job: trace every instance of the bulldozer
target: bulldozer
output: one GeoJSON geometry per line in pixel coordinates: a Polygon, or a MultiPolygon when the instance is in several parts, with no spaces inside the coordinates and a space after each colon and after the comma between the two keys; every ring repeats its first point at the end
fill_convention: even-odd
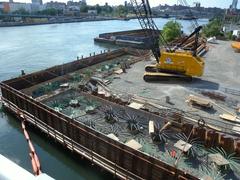
{"type": "Polygon", "coordinates": [[[199,35],[202,27],[197,24],[194,31],[190,35],[183,39],[183,41],[174,47],[169,47],[168,43],[165,40],[160,30],[160,35],[155,33],[159,33],[159,30],[153,19],[152,11],[148,0],[131,0],[131,4],[133,5],[135,13],[142,28],[147,36],[151,38],[151,41],[149,46],[156,60],[156,64],[146,66],[144,75],[143,79],[148,82],[157,80],[157,81],[173,79],[190,80],[194,77],[199,77],[203,76],[205,63],[203,58],[197,55],[197,51],[199,35]],[[184,50],[182,47],[183,44],[195,36],[194,48],[190,50],[184,50]],[[162,47],[160,49],[160,41],[162,47]]]}

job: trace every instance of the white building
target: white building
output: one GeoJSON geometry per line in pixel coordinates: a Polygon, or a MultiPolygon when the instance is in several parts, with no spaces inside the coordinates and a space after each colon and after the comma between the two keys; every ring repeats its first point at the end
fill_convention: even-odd
{"type": "Polygon", "coordinates": [[[9,3],[10,13],[14,12],[18,10],[23,9],[29,12],[31,12],[32,11],[31,4],[27,3],[21,3],[15,2],[17,3],[9,3]]]}
{"type": "Polygon", "coordinates": [[[43,4],[42,0],[32,0],[32,4],[38,4],[42,5],[43,4]]]}
{"type": "Polygon", "coordinates": [[[88,14],[95,15],[97,15],[97,10],[88,10],[88,14]]]}

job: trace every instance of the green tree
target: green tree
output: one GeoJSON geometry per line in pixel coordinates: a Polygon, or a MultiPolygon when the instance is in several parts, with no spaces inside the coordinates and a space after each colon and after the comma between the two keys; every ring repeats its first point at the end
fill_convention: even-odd
{"type": "Polygon", "coordinates": [[[204,36],[208,37],[215,36],[221,36],[224,34],[221,31],[221,20],[217,19],[215,19],[211,21],[206,25],[205,25],[202,32],[204,36]]]}
{"type": "Polygon", "coordinates": [[[116,14],[119,16],[126,16],[127,12],[127,8],[125,6],[121,5],[119,5],[116,9],[116,14]]]}
{"type": "Polygon", "coordinates": [[[181,36],[182,33],[181,30],[182,27],[181,24],[175,21],[170,21],[164,25],[162,32],[162,34],[164,38],[167,42],[169,42],[181,36]]]}
{"type": "Polygon", "coordinates": [[[60,13],[57,9],[51,8],[47,8],[49,9],[46,9],[42,11],[39,12],[39,14],[53,16],[55,16],[60,13]]]}
{"type": "Polygon", "coordinates": [[[97,13],[100,14],[102,12],[102,8],[98,3],[96,6],[97,13]]]}
{"type": "Polygon", "coordinates": [[[81,12],[85,13],[88,12],[89,8],[88,6],[83,4],[80,8],[80,12],[81,12]]]}

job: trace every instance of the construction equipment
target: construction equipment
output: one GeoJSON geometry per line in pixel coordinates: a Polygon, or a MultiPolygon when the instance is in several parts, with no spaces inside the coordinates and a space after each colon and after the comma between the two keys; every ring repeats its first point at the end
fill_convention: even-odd
{"type": "Polygon", "coordinates": [[[195,31],[187,37],[179,44],[175,48],[170,48],[168,44],[165,40],[162,34],[158,35],[159,31],[153,19],[151,8],[148,0],[130,0],[133,6],[138,19],[141,26],[145,31],[146,35],[147,36],[151,37],[150,47],[157,62],[156,64],[146,66],[145,68],[144,81],[160,80],[177,79],[191,80],[193,76],[199,77],[203,75],[204,67],[205,64],[203,59],[197,55],[197,51],[198,43],[199,33],[202,28],[201,26],[196,27],[195,31]],[[184,50],[181,47],[184,43],[195,36],[195,40],[193,49],[189,50],[184,50]],[[160,49],[160,41],[164,48],[160,49]]]}
{"type": "Polygon", "coordinates": [[[235,52],[240,52],[240,42],[233,42],[231,45],[234,50],[235,48],[235,52]]]}

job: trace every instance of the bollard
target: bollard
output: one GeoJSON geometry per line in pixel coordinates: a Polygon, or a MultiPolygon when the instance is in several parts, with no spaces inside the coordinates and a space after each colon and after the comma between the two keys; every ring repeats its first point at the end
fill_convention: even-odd
{"type": "Polygon", "coordinates": [[[25,75],[25,71],[23,70],[21,70],[21,75],[24,76],[25,75]]]}

